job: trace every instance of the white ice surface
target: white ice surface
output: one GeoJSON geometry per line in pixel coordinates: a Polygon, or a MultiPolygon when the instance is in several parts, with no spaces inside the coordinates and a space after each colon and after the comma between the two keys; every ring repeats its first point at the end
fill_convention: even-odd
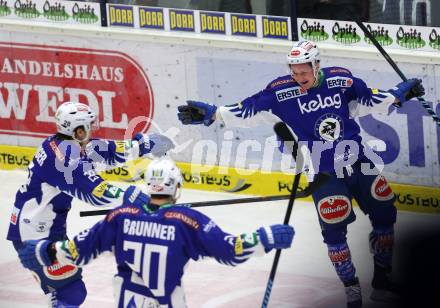
{"type": "MultiPolygon", "coordinates": [[[[290,223],[297,230],[292,248],[282,252],[270,300],[270,307],[292,308],[297,307],[345,307],[345,296],[343,288],[336,275],[327,255],[327,249],[322,241],[316,213],[312,203],[296,201],[290,223]]],[[[199,307],[206,308],[239,306],[243,308],[260,307],[274,255],[273,251],[262,258],[253,258],[243,265],[234,268],[218,264],[214,261],[190,262],[184,279],[188,306],[192,308],[199,307]]],[[[5,240],[11,211],[16,191],[26,178],[26,171],[0,171],[0,181],[2,188],[2,201],[0,207],[0,307],[28,308],[39,307],[47,307],[46,300],[30,272],[21,267],[14,249],[9,241],[5,240]]],[[[210,217],[224,230],[235,234],[253,230],[263,225],[282,223],[285,213],[287,201],[270,202],[209,207],[203,207],[198,209],[210,217]]],[[[370,286],[373,264],[368,248],[368,234],[371,228],[368,219],[356,207],[357,220],[349,226],[348,237],[352,255],[363,290],[364,307],[373,307],[368,297],[371,290],[370,286]]],[[[113,307],[112,290],[112,277],[115,271],[115,266],[111,255],[104,255],[84,269],[84,278],[88,291],[88,296],[82,307],[113,307]]],[[[439,216],[399,212],[396,228],[396,255],[406,247],[401,239],[414,229],[428,228],[439,223],[439,216]]],[[[82,218],[78,216],[80,211],[96,209],[81,202],[75,201],[68,218],[68,235],[72,236],[102,218],[98,216],[82,218]]],[[[232,194],[188,190],[184,190],[179,201],[185,202],[213,200],[240,197],[232,194]]]]}

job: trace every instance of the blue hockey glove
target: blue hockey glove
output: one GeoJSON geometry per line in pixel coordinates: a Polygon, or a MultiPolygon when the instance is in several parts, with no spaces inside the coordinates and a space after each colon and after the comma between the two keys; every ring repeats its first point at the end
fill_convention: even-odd
{"type": "Polygon", "coordinates": [[[33,271],[40,269],[44,266],[48,266],[52,264],[51,259],[48,253],[48,246],[52,244],[52,242],[47,240],[31,240],[23,242],[23,247],[18,250],[20,260],[24,267],[33,271]]]}
{"type": "Polygon", "coordinates": [[[145,155],[150,153],[155,156],[158,157],[164,156],[168,151],[174,148],[174,144],[171,139],[163,135],[155,133],[146,135],[146,134],[137,133],[133,139],[133,140],[138,141],[139,145],[139,156],[141,157],[145,155]]]}
{"type": "Polygon", "coordinates": [[[411,99],[411,98],[423,96],[426,93],[422,84],[422,80],[420,79],[412,78],[414,79],[409,79],[406,81],[400,83],[388,91],[390,93],[400,101],[400,103],[403,103],[411,99]]]}
{"type": "Polygon", "coordinates": [[[206,126],[210,126],[214,121],[213,117],[217,109],[216,105],[213,105],[202,102],[188,100],[186,105],[178,106],[178,118],[184,125],[191,124],[202,124],[202,123],[206,126]]]}
{"type": "Polygon", "coordinates": [[[277,224],[269,227],[262,227],[257,230],[260,240],[264,247],[266,252],[267,252],[274,248],[279,249],[290,248],[293,238],[295,232],[292,226],[288,225],[277,224]]]}
{"type": "Polygon", "coordinates": [[[144,206],[148,205],[150,201],[150,197],[146,194],[141,191],[140,189],[133,185],[130,185],[125,191],[123,197],[123,205],[132,205],[143,208],[143,206],[144,206]]]}

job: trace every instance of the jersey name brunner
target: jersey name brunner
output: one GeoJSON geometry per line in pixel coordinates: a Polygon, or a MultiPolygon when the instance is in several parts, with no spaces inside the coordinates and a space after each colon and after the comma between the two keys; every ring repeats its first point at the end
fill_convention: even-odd
{"type": "Polygon", "coordinates": [[[337,93],[333,96],[327,96],[323,98],[322,98],[320,94],[317,94],[316,99],[317,100],[310,100],[305,102],[301,102],[300,98],[297,99],[298,105],[301,112],[301,114],[309,113],[322,109],[331,107],[335,107],[336,109],[340,108],[342,103],[341,101],[341,97],[339,93],[337,93]]]}
{"type": "Polygon", "coordinates": [[[139,236],[144,237],[148,237],[157,238],[162,240],[166,240],[175,241],[175,227],[172,225],[163,225],[158,223],[152,222],[132,220],[128,219],[124,219],[124,226],[123,230],[124,234],[139,236]]]}

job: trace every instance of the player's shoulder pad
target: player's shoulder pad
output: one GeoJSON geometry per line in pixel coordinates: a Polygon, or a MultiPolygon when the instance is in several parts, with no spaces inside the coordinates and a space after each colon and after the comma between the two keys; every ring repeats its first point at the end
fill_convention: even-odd
{"type": "Polygon", "coordinates": [[[187,206],[183,205],[176,205],[178,206],[173,206],[165,209],[163,213],[163,218],[167,220],[172,220],[180,222],[193,229],[198,230],[203,223],[203,215],[197,211],[192,209],[187,206]]]}
{"type": "Polygon", "coordinates": [[[343,76],[347,76],[351,77],[352,75],[351,71],[345,68],[341,67],[325,67],[327,68],[323,68],[323,70],[325,74],[326,77],[343,76]]]}
{"type": "Polygon", "coordinates": [[[80,150],[78,146],[77,151],[72,151],[72,146],[77,146],[73,141],[69,140],[60,140],[54,137],[56,136],[52,136],[46,139],[45,139],[42,145],[48,157],[53,157],[60,161],[64,162],[70,159],[80,159],[80,150]]]}
{"type": "Polygon", "coordinates": [[[113,220],[118,217],[125,216],[135,216],[140,214],[142,210],[138,207],[132,206],[119,206],[110,211],[107,215],[105,219],[107,222],[111,222],[113,220]]]}
{"type": "Polygon", "coordinates": [[[291,75],[286,75],[277,78],[272,81],[267,85],[266,89],[270,90],[271,89],[275,89],[282,88],[286,86],[290,86],[296,82],[292,79],[291,75]]]}

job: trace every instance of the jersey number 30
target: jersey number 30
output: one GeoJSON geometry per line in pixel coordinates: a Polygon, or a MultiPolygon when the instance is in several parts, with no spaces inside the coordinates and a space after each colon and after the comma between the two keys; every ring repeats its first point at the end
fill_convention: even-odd
{"type": "Polygon", "coordinates": [[[133,271],[141,275],[143,282],[133,280],[136,275],[132,275],[132,282],[138,284],[148,287],[155,297],[166,295],[165,294],[166,263],[168,248],[167,246],[152,244],[147,244],[131,241],[124,241],[123,246],[124,251],[131,250],[133,251],[133,263],[126,262],[133,271]],[[159,257],[154,259],[158,261],[152,264],[153,258],[153,254],[159,257]]]}

